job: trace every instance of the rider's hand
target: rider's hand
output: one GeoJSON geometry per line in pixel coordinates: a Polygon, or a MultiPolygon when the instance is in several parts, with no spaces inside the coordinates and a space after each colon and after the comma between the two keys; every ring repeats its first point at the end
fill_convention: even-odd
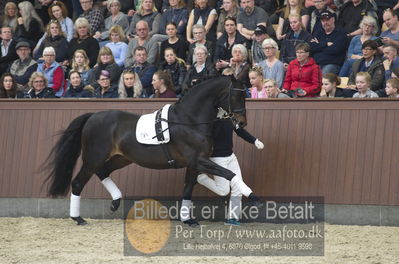
{"type": "Polygon", "coordinates": [[[264,144],[258,139],[256,139],[256,141],[254,143],[257,149],[263,149],[264,148],[264,144]]]}

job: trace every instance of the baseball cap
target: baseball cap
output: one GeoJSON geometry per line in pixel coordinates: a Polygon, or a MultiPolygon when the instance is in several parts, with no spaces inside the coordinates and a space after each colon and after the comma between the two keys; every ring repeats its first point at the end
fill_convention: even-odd
{"type": "Polygon", "coordinates": [[[262,25],[259,25],[255,28],[254,33],[257,35],[266,34],[267,32],[267,31],[266,27],[262,25]]]}

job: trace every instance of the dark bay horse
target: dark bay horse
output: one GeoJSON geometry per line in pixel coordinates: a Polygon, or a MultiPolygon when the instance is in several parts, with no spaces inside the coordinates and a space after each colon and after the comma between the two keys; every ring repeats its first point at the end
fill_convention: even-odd
{"type": "MultiPolygon", "coordinates": [[[[85,220],[80,216],[80,200],[75,203],[73,199],[78,199],[84,187],[94,173],[102,180],[106,179],[112,172],[128,165],[133,162],[143,167],[155,169],[167,169],[172,168],[164,149],[159,145],[146,145],[138,143],[135,136],[135,130],[139,115],[122,111],[110,110],[96,113],[86,113],[74,119],[63,133],[51,152],[47,162],[51,171],[48,179],[50,183],[48,192],[51,197],[67,195],[70,185],[72,186],[71,201],[71,217],[79,224],[86,224],[85,220]],[[76,177],[72,180],[74,167],[81,153],[83,162],[82,166],[76,177]]],[[[195,86],[182,98],[169,109],[169,120],[170,142],[165,145],[175,163],[175,168],[187,168],[186,172],[183,199],[190,200],[197,176],[200,172],[220,176],[232,181],[235,174],[209,160],[212,149],[212,126],[218,111],[218,107],[223,108],[230,116],[236,127],[244,127],[246,123],[245,100],[245,90],[240,82],[231,76],[222,76],[201,83],[195,86]]],[[[111,210],[116,210],[119,206],[119,199],[112,201],[111,210]]],[[[196,224],[193,219],[188,224],[196,224]]]]}

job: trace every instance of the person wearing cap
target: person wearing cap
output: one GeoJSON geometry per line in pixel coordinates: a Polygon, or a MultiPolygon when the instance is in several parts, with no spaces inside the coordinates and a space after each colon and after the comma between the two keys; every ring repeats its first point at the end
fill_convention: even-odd
{"type": "Polygon", "coordinates": [[[19,41],[16,46],[16,50],[18,57],[18,59],[14,61],[11,65],[10,69],[10,73],[14,75],[17,84],[20,89],[24,89],[28,87],[27,86],[29,79],[33,72],[35,72],[37,68],[37,63],[31,56],[31,47],[29,43],[25,41],[19,41]]]}
{"type": "MultiPolygon", "coordinates": [[[[119,98],[119,95],[117,87],[112,87],[111,84],[110,78],[110,74],[107,70],[102,70],[97,80],[99,86],[95,89],[94,93],[94,97],[99,98],[119,98]]],[[[90,84],[89,87],[87,86],[83,89],[90,90],[90,84]]]]}
{"type": "Polygon", "coordinates": [[[268,34],[267,35],[267,30],[265,26],[261,25],[259,25],[255,28],[254,33],[254,37],[252,41],[251,50],[252,60],[253,64],[256,64],[266,59],[265,53],[263,51],[262,44],[264,40],[270,38],[268,34]]]}
{"type": "Polygon", "coordinates": [[[376,55],[378,48],[377,43],[373,40],[366,40],[362,46],[363,58],[355,61],[352,66],[352,72],[349,78],[348,84],[348,88],[356,89],[355,80],[356,82],[356,74],[360,72],[365,72],[369,73],[372,78],[371,83],[370,89],[375,92],[383,88],[384,78],[384,72],[385,74],[383,63],[380,57],[376,55]]]}
{"type": "Polygon", "coordinates": [[[289,16],[289,20],[291,31],[288,32],[285,37],[282,41],[281,46],[280,59],[284,64],[286,68],[290,62],[296,58],[296,54],[295,47],[300,43],[310,43],[311,39],[313,38],[311,34],[303,29],[302,27],[300,15],[296,14],[292,14],[289,16]]]}
{"type": "Polygon", "coordinates": [[[249,46],[248,41],[243,35],[241,35],[237,29],[237,23],[235,18],[231,17],[227,17],[224,22],[224,32],[222,36],[217,40],[215,54],[214,58],[216,65],[217,70],[223,69],[227,67],[232,56],[232,47],[236,44],[243,44],[248,50],[249,46]]]}
{"type": "Polygon", "coordinates": [[[336,25],[340,27],[344,30],[348,37],[352,37],[358,35],[362,33],[362,31],[358,26],[365,15],[374,17],[378,22],[378,19],[375,7],[367,0],[350,0],[343,4],[344,5],[340,8],[339,17],[336,25]]]}
{"type": "Polygon", "coordinates": [[[315,9],[311,12],[310,16],[310,20],[307,27],[307,31],[311,34],[314,35],[318,32],[323,30],[321,22],[321,19],[320,14],[325,11],[327,10],[331,12],[334,12],[334,10],[330,8],[327,4],[327,0],[315,0],[313,1],[315,9]]]}
{"type": "Polygon", "coordinates": [[[254,35],[254,31],[258,25],[262,25],[267,28],[267,34],[270,36],[274,36],[275,32],[270,22],[269,17],[265,11],[261,8],[255,5],[254,0],[242,0],[241,3],[242,10],[239,11],[237,19],[237,27],[240,33],[249,40],[253,39],[254,35]]]}
{"type": "Polygon", "coordinates": [[[345,33],[342,29],[336,27],[335,24],[336,19],[335,14],[327,10],[321,13],[321,18],[323,30],[314,36],[314,37],[311,41],[311,50],[314,58],[317,64],[321,67],[323,74],[330,72],[333,73],[338,74],[341,66],[345,60],[347,47],[348,39],[345,33]]]}

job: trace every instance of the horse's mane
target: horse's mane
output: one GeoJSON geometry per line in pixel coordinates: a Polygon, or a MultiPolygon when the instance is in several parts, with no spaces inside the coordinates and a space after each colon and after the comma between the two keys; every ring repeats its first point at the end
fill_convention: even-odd
{"type": "Polygon", "coordinates": [[[209,85],[209,83],[216,81],[220,79],[229,79],[230,81],[230,76],[220,75],[218,76],[214,76],[207,78],[199,83],[194,85],[194,86],[189,89],[183,96],[179,98],[177,102],[174,104],[178,104],[188,95],[189,97],[189,95],[193,89],[201,89],[202,85],[203,86],[205,87],[209,85]]]}

